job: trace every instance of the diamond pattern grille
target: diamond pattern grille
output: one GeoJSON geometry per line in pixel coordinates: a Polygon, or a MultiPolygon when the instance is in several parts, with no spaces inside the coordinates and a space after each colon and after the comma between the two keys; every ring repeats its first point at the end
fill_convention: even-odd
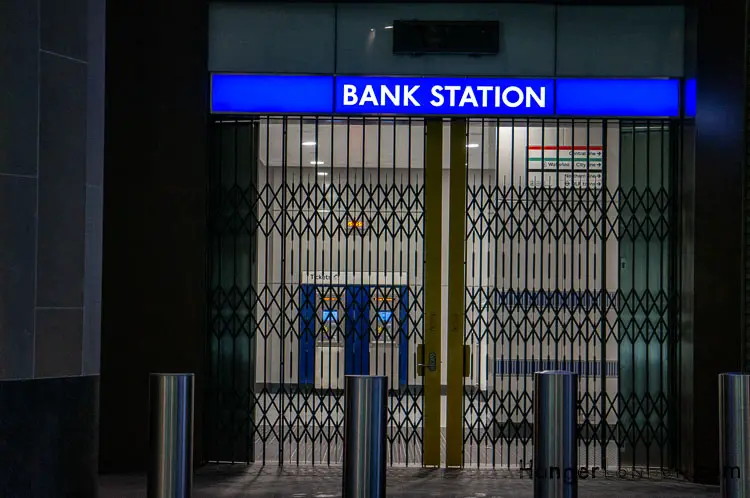
{"type": "Polygon", "coordinates": [[[468,137],[480,135],[484,143],[497,136],[497,156],[484,159],[480,172],[471,172],[467,187],[465,341],[472,346],[471,377],[465,379],[464,412],[465,416],[464,459],[467,466],[518,466],[532,459],[532,372],[545,369],[573,369],[579,373],[579,462],[600,467],[672,467],[675,450],[673,401],[676,393],[669,372],[677,331],[674,226],[673,168],[670,161],[669,122],[613,122],[584,120],[540,122],[535,126],[478,121],[469,123],[468,137]],[[511,369],[502,366],[522,359],[532,367],[511,369]]]}
{"type": "Polygon", "coordinates": [[[385,374],[391,378],[388,411],[389,462],[394,465],[421,464],[422,424],[422,385],[416,374],[416,345],[422,343],[424,202],[423,164],[424,130],[417,121],[337,121],[292,117],[217,124],[211,183],[211,306],[209,311],[211,380],[207,432],[212,460],[329,464],[341,463],[343,436],[343,378],[345,373],[385,374]],[[390,143],[390,157],[370,152],[390,143]],[[396,158],[394,146],[407,153],[396,158]],[[365,141],[368,155],[362,155],[365,141]]]}
{"type": "MultiPolygon", "coordinates": [[[[211,460],[333,464],[341,463],[343,422],[342,391],[345,372],[389,375],[388,446],[390,465],[420,465],[422,460],[423,387],[417,372],[416,345],[423,343],[424,127],[421,120],[370,120],[284,117],[216,123],[211,178],[210,310],[208,410],[205,429],[211,460]]],[[[464,465],[517,467],[532,458],[532,371],[549,368],[571,368],[579,373],[579,461],[599,467],[671,467],[676,452],[674,362],[678,333],[678,275],[675,259],[675,172],[670,121],[475,120],[469,122],[465,265],[465,340],[473,354],[464,392],[464,465]]]]}

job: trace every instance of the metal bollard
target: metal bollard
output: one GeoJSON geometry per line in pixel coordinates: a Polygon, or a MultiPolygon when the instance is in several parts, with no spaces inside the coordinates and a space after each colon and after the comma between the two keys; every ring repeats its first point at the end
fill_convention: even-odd
{"type": "Polygon", "coordinates": [[[193,430],[194,374],[150,374],[150,424],[149,428],[150,458],[148,470],[147,498],[191,498],[193,485],[193,430]]]}
{"type": "Polygon", "coordinates": [[[534,498],[578,498],[577,440],[577,374],[565,371],[543,371],[535,373],[533,406],[534,414],[533,441],[533,460],[531,465],[533,477],[534,498]]]}
{"type": "Polygon", "coordinates": [[[384,376],[364,376],[350,375],[345,377],[344,410],[343,490],[343,498],[384,498],[386,481],[386,415],[388,378],[384,376]]]}
{"type": "Polygon", "coordinates": [[[750,375],[738,373],[725,373],[719,375],[719,412],[720,480],[721,496],[725,498],[750,497],[750,375]]]}

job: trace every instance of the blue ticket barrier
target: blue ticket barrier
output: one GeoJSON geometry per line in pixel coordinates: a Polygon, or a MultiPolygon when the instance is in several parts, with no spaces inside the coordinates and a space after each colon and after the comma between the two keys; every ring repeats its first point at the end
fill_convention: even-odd
{"type": "Polygon", "coordinates": [[[299,345],[299,384],[320,387],[335,387],[336,383],[331,380],[334,375],[341,379],[346,375],[370,375],[376,373],[388,373],[384,367],[371,360],[371,342],[378,339],[378,334],[385,326],[396,327],[394,343],[398,346],[397,368],[398,387],[407,386],[408,360],[408,288],[404,286],[331,285],[304,284],[300,286],[299,345]],[[384,303],[373,308],[373,296],[384,288],[399,295],[394,307],[384,303]],[[343,365],[334,357],[342,352],[343,365]],[[327,377],[321,384],[321,377],[327,377]]]}
{"type": "Polygon", "coordinates": [[[369,342],[368,325],[370,320],[369,311],[369,297],[370,289],[366,286],[346,286],[346,326],[347,332],[345,342],[345,375],[369,375],[370,369],[369,342]]]}

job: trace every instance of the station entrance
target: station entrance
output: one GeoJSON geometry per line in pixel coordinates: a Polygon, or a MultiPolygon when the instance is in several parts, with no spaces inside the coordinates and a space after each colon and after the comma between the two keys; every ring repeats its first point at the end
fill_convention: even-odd
{"type": "Polygon", "coordinates": [[[547,369],[565,369],[579,373],[579,463],[602,468],[670,468],[677,450],[677,363],[679,263],[677,252],[677,120],[426,118],[270,116],[235,119],[217,115],[212,130],[209,286],[210,290],[206,452],[211,461],[336,465],[341,463],[343,442],[343,379],[346,374],[376,374],[389,376],[388,458],[390,465],[523,468],[532,457],[532,373],[547,369]]]}

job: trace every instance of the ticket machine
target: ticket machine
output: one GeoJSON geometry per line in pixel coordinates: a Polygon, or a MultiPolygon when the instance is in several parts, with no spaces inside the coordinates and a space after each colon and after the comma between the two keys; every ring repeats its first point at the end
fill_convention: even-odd
{"type": "Polygon", "coordinates": [[[400,309],[400,293],[396,287],[376,287],[370,293],[370,306],[372,314],[369,351],[370,349],[370,375],[387,375],[389,379],[389,389],[398,389],[399,385],[400,373],[399,355],[400,351],[400,321],[398,313],[400,309]]]}
{"type": "Polygon", "coordinates": [[[301,285],[300,293],[299,338],[299,358],[298,381],[300,385],[313,386],[318,389],[344,389],[344,375],[388,375],[391,390],[407,386],[408,358],[408,295],[406,286],[346,285],[311,283],[301,285]]]}
{"type": "Polygon", "coordinates": [[[315,335],[315,387],[319,389],[342,389],[344,384],[345,340],[346,334],[345,305],[346,295],[341,295],[337,288],[320,286],[316,288],[316,298],[319,304],[316,309],[316,315],[315,325],[318,331],[315,335]]]}

